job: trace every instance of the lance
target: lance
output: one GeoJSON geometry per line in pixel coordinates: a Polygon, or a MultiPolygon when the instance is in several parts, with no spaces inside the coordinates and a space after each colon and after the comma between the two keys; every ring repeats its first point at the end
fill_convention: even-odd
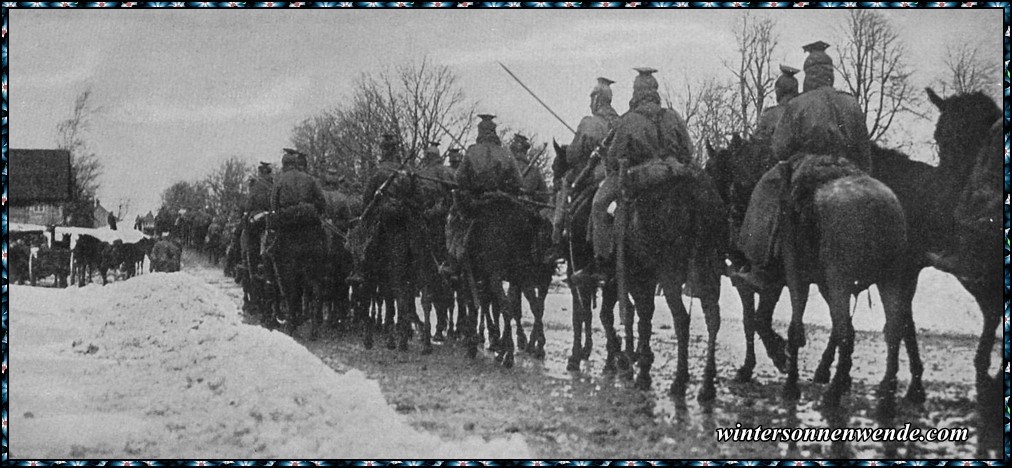
{"type": "Polygon", "coordinates": [[[497,62],[504,70],[536,100],[568,129],[575,134],[578,133],[571,127],[530,89],[512,72],[501,62],[497,62]]]}
{"type": "Polygon", "coordinates": [[[455,137],[449,130],[438,121],[434,122],[453,140],[453,142],[463,149],[465,148],[463,144],[460,142],[459,138],[455,137]]]}

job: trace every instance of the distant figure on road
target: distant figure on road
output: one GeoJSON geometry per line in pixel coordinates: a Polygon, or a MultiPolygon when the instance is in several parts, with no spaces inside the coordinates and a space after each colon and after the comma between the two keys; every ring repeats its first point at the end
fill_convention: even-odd
{"type": "Polygon", "coordinates": [[[109,214],[107,220],[110,229],[115,231],[116,229],[117,231],[117,220],[114,214],[110,213],[109,214]]]}

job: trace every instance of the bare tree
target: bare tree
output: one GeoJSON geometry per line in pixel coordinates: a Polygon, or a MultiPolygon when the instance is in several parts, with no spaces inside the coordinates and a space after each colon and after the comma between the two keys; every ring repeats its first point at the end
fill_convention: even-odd
{"type": "Polygon", "coordinates": [[[684,118],[694,145],[694,155],[701,163],[706,159],[705,147],[706,141],[719,146],[726,145],[731,134],[738,133],[742,125],[739,114],[736,110],[739,95],[735,92],[736,83],[718,81],[712,77],[694,82],[686,80],[683,93],[673,93],[669,85],[665,84],[665,99],[667,107],[679,110],[684,118]]]}
{"type": "Polygon", "coordinates": [[[184,209],[188,211],[195,211],[203,209],[206,205],[207,201],[207,188],[203,182],[192,183],[184,181],[180,181],[175,183],[164,191],[162,195],[162,210],[173,215],[184,209]]]}
{"type": "Polygon", "coordinates": [[[916,114],[917,94],[910,83],[911,71],[906,60],[907,50],[893,26],[881,13],[872,10],[852,9],[844,28],[842,44],[837,49],[837,69],[843,78],[845,89],[855,96],[867,118],[869,134],[872,141],[882,141],[898,114],[905,113],[916,114]]]}
{"type": "Polygon", "coordinates": [[[379,143],[382,134],[389,133],[396,135],[401,143],[401,157],[414,162],[431,140],[442,140],[446,149],[454,139],[465,141],[464,136],[474,126],[475,104],[467,99],[454,74],[448,67],[437,65],[425,58],[420,61],[386,69],[376,73],[363,73],[357,81],[350,102],[308,118],[293,129],[291,140],[297,149],[309,154],[311,167],[319,169],[336,169],[345,173],[349,191],[358,192],[364,185],[364,179],[375,165],[380,153],[379,143]],[[451,138],[443,128],[455,133],[451,138]]]}
{"type": "Polygon", "coordinates": [[[980,91],[994,98],[1000,97],[1002,81],[1000,56],[986,54],[982,52],[977,44],[965,40],[959,44],[950,44],[946,46],[946,54],[944,59],[945,71],[947,76],[941,80],[940,87],[944,94],[962,94],[980,91]]]}
{"type": "Polygon", "coordinates": [[[735,25],[734,33],[738,55],[734,61],[724,61],[724,66],[733,74],[736,85],[735,107],[737,130],[743,134],[750,134],[754,128],[769,96],[773,94],[776,77],[773,72],[772,57],[780,39],[776,31],[776,22],[769,18],[756,18],[746,11],[741,17],[740,22],[735,25]]]}
{"type": "Polygon", "coordinates": [[[207,204],[218,214],[230,214],[232,218],[237,218],[248,190],[246,181],[252,175],[254,171],[250,164],[237,156],[233,156],[222,162],[220,166],[204,178],[203,185],[207,187],[208,193],[207,204]]]}
{"type": "Polygon", "coordinates": [[[92,117],[102,109],[91,106],[90,98],[91,90],[87,89],[76,97],[70,117],[57,125],[57,148],[69,151],[71,156],[72,199],[68,212],[72,225],[91,227],[93,223],[93,202],[100,185],[98,181],[102,171],[102,166],[97,156],[89,147],[86,136],[91,124],[92,117]]]}

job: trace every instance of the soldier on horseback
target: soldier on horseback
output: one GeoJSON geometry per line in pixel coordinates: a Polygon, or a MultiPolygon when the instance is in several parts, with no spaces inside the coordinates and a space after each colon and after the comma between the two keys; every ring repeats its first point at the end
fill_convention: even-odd
{"type": "Polygon", "coordinates": [[[610,86],[615,81],[598,76],[597,83],[590,94],[590,108],[592,115],[584,117],[579,124],[571,144],[567,147],[565,155],[565,166],[572,169],[568,170],[562,180],[556,181],[556,198],[553,219],[552,247],[547,255],[547,260],[553,260],[562,254],[559,245],[561,241],[567,214],[570,210],[570,198],[575,200],[592,197],[599,181],[592,183],[583,183],[578,187],[571,187],[581,171],[587,164],[591,164],[591,156],[602,144],[611,131],[613,122],[619,117],[611,105],[612,93],[610,86]]]}
{"type": "MultiPolygon", "coordinates": [[[[370,207],[375,205],[379,200],[375,197],[383,195],[379,191],[399,168],[399,144],[395,135],[391,134],[382,134],[383,140],[380,144],[381,153],[379,163],[367,181],[362,200],[363,206],[370,207]]],[[[365,281],[362,270],[366,259],[366,252],[375,235],[378,224],[378,217],[364,211],[358,225],[350,231],[347,244],[353,258],[353,270],[347,279],[348,283],[359,284],[365,281]]]]}
{"type": "MultiPolygon", "coordinates": [[[[649,185],[653,169],[659,169],[658,173],[667,173],[679,166],[688,166],[692,161],[692,144],[684,119],[673,109],[662,108],[656,79],[651,75],[658,70],[650,68],[637,68],[638,75],[634,81],[634,89],[629,111],[614,122],[614,137],[604,156],[606,175],[594,197],[592,207],[592,234],[598,280],[607,280],[602,274],[610,268],[604,268],[613,261],[612,256],[614,248],[614,210],[611,206],[616,200],[621,187],[618,175],[619,155],[627,159],[631,174],[643,175],[636,184],[649,185]]],[[[583,281],[591,273],[584,269],[574,275],[573,282],[583,281]]]]}
{"type": "Polygon", "coordinates": [[[794,156],[802,153],[832,155],[845,159],[863,171],[870,172],[870,142],[864,114],[853,95],[833,89],[834,74],[833,61],[825,51],[830,46],[821,40],[804,46],[803,50],[809,54],[804,64],[804,92],[788,102],[772,135],[771,145],[773,154],[780,162],[759,181],[751,199],[741,231],[741,248],[753,262],[751,271],[735,273],[734,278],[760,290],[769,289],[781,280],[780,258],[776,250],[779,228],[792,194],[792,178],[799,162],[794,156]]]}
{"type": "Polygon", "coordinates": [[[447,158],[449,163],[449,167],[455,172],[459,167],[463,157],[460,148],[454,147],[448,150],[447,158]]]}
{"type": "MultiPolygon", "coordinates": [[[[456,174],[456,181],[458,185],[458,195],[469,198],[492,192],[502,192],[513,195],[519,194],[522,186],[521,175],[513,158],[501,145],[501,141],[497,134],[493,115],[482,114],[478,116],[483,120],[478,124],[478,135],[475,144],[469,147],[456,174]]],[[[461,206],[461,196],[455,196],[446,227],[448,258],[440,267],[440,273],[449,276],[455,276],[459,271],[458,262],[462,260],[466,252],[470,220],[461,206]]]]}
{"type": "Polygon", "coordinates": [[[793,76],[801,70],[784,65],[780,65],[781,75],[775,82],[775,93],[777,101],[777,105],[767,108],[760,116],[757,123],[753,138],[768,146],[771,142],[774,133],[778,123],[783,115],[788,103],[799,94],[799,85],[797,79],[793,76]]]}
{"type": "Polygon", "coordinates": [[[273,272],[264,271],[261,255],[261,237],[266,227],[266,220],[267,214],[270,210],[270,196],[273,189],[272,169],[270,163],[261,162],[258,168],[258,175],[249,179],[249,191],[242,216],[239,242],[243,256],[243,266],[246,271],[243,277],[248,301],[245,306],[260,307],[264,292],[263,286],[268,276],[273,276],[273,272]]]}
{"type": "MultiPolygon", "coordinates": [[[[298,151],[287,149],[282,161],[282,174],[278,177],[271,194],[272,222],[271,228],[277,231],[276,243],[270,250],[278,275],[281,295],[288,305],[287,326],[288,333],[294,333],[303,317],[302,311],[303,295],[312,294],[315,309],[319,291],[319,260],[324,256],[323,242],[324,234],[320,219],[326,208],[326,201],[321,187],[317,180],[305,172],[298,151]]],[[[310,338],[315,338],[319,323],[315,323],[310,338]]],[[[319,320],[319,314],[314,314],[314,320],[319,320]]]]}

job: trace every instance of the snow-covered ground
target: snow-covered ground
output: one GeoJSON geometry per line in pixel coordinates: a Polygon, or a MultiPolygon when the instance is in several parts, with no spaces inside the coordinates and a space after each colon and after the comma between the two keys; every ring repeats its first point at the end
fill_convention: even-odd
{"type": "Polygon", "coordinates": [[[116,459],[176,458],[199,459],[272,458],[529,458],[529,447],[519,437],[488,441],[478,438],[450,441],[414,429],[385,400],[377,383],[354,369],[340,375],[286,335],[242,323],[236,306],[223,292],[186,273],[144,275],[104,287],[93,284],[84,288],[55,289],[12,286],[10,290],[9,425],[11,459],[111,458],[116,459]]]}

